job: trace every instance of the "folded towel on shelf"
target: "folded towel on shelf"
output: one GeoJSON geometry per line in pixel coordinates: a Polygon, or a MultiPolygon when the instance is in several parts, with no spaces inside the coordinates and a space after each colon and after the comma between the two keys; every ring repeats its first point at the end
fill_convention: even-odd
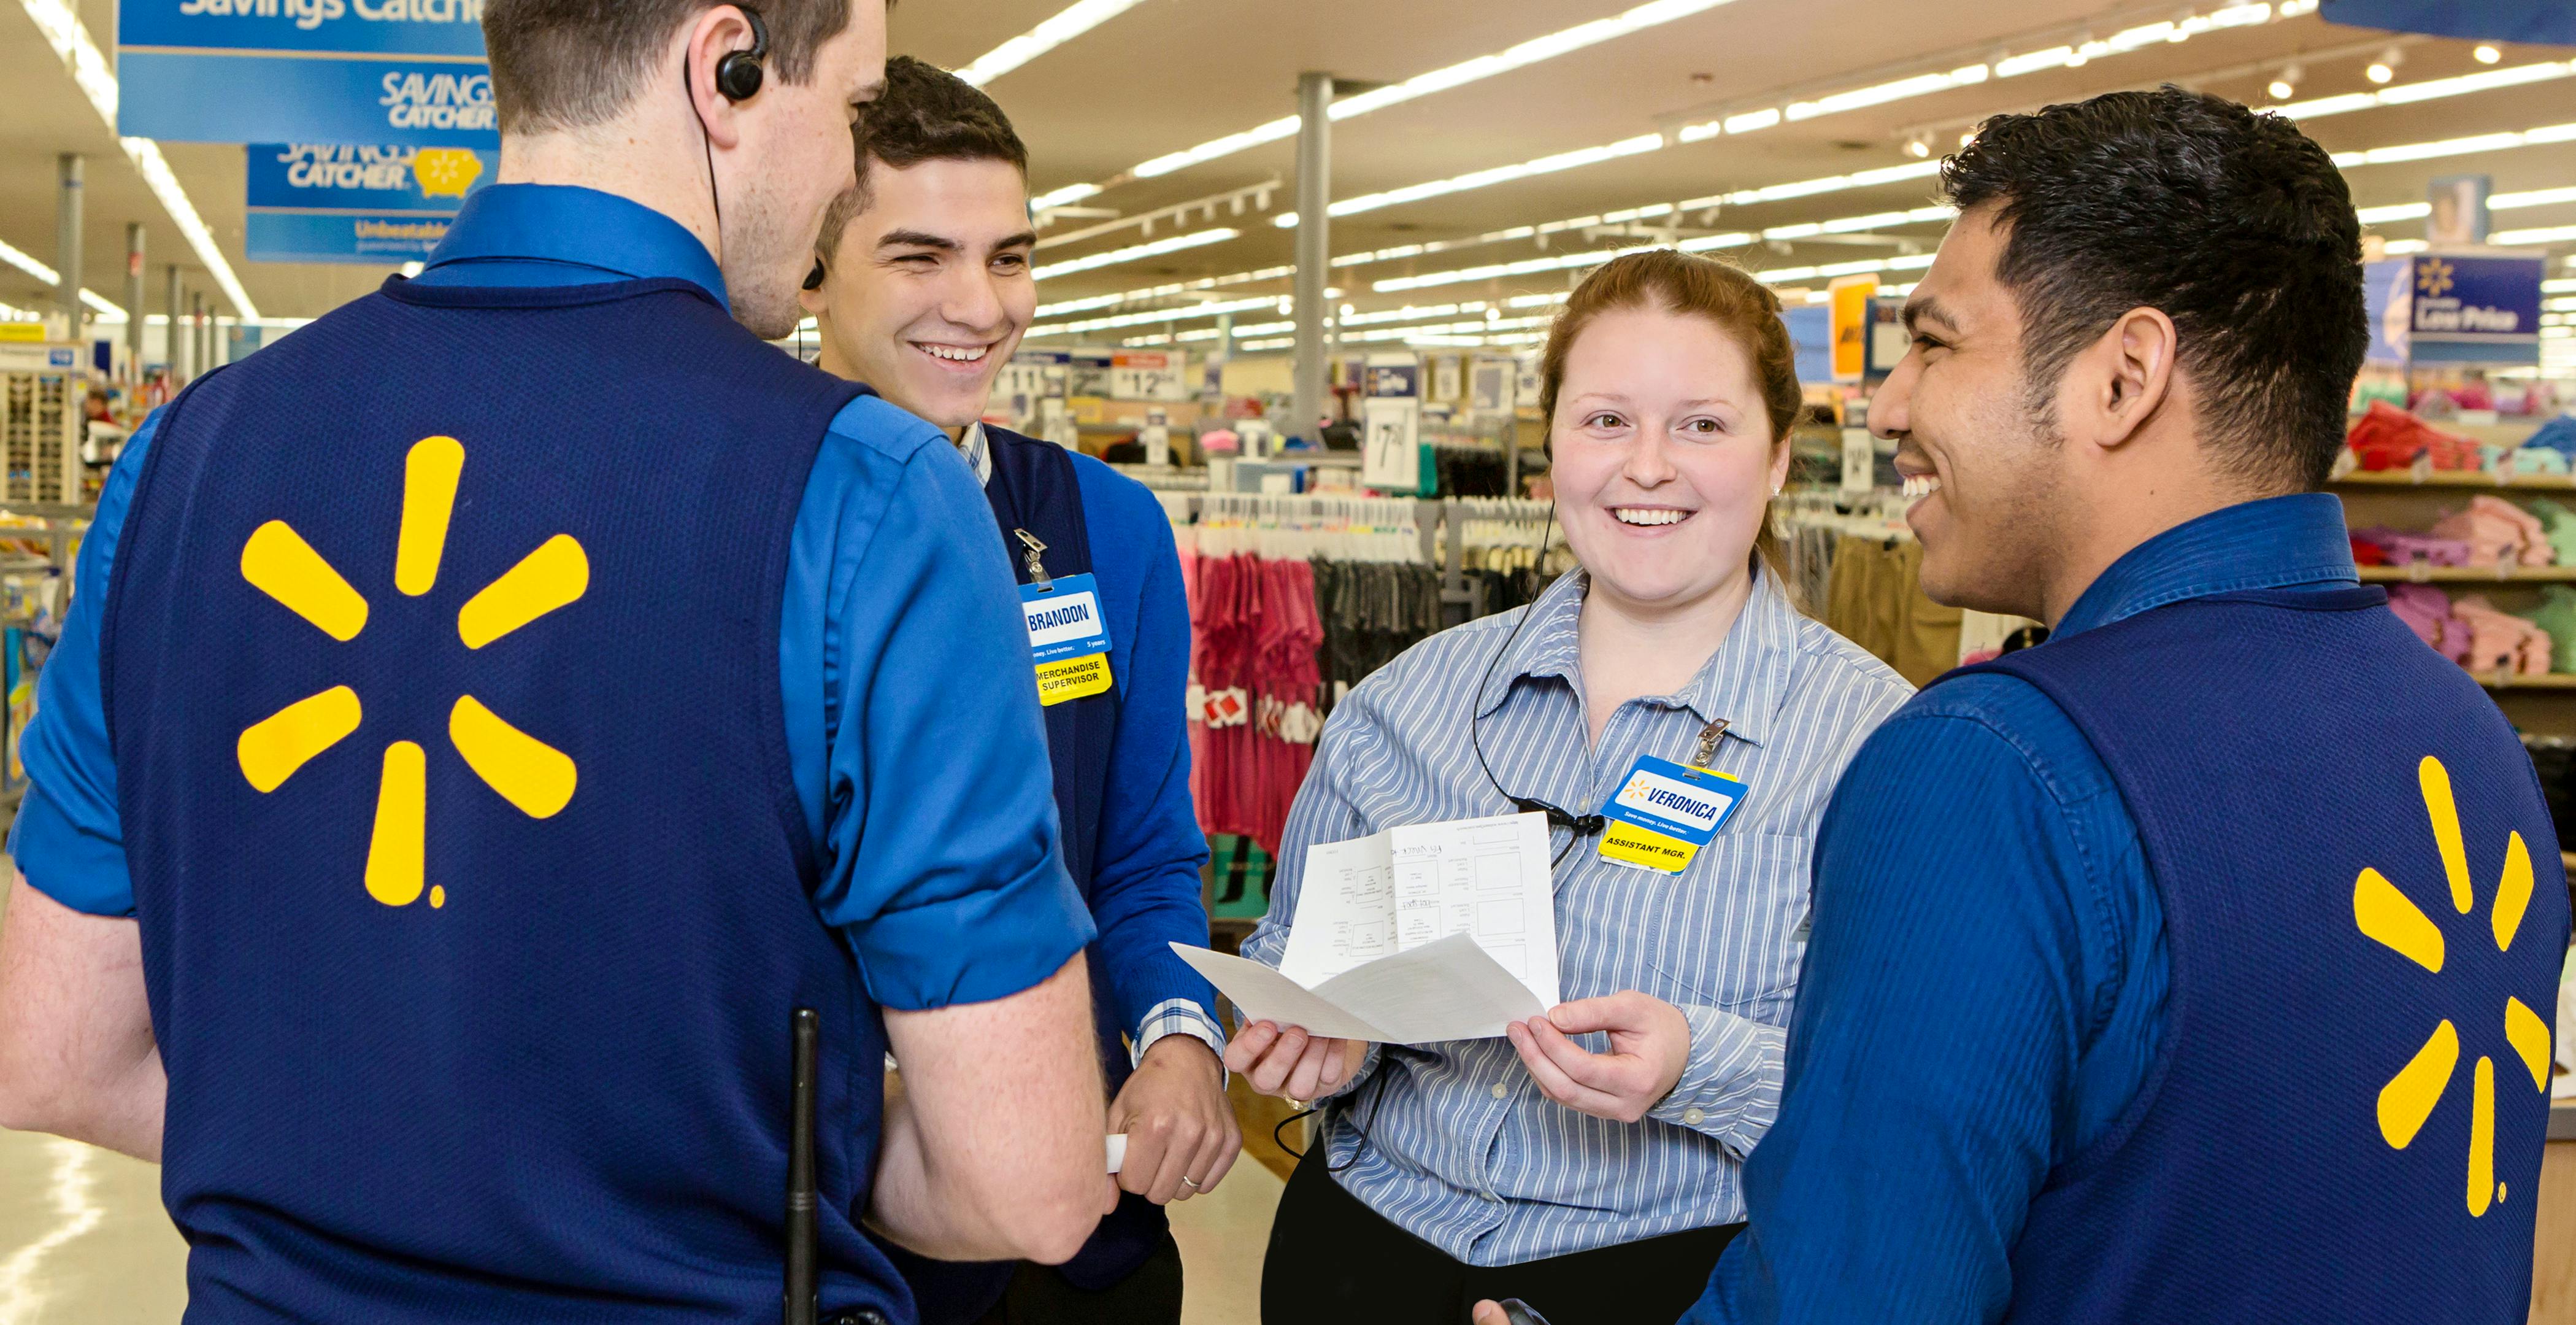
{"type": "Polygon", "coordinates": [[[2429,585],[2400,585],[2390,590],[2390,609],[2431,648],[2454,661],[2466,664],[2471,655],[2471,637],[2468,625],[2457,619],[2447,595],[2429,585]]]}
{"type": "Polygon", "coordinates": [[[2471,566],[2547,565],[2555,561],[2556,553],[2541,522],[2519,507],[2500,498],[2482,495],[2471,498],[2469,508],[2440,519],[2431,530],[2434,537],[2459,540],[2471,545],[2471,566]]]}
{"type": "Polygon", "coordinates": [[[2468,541],[2455,538],[2444,538],[2381,527],[2372,527],[2352,532],[2351,537],[2355,543],[2376,546],[2386,565],[2403,566],[2418,562],[2437,567],[2466,567],[2472,563],[2473,547],[2468,541]]]}
{"type": "Polygon", "coordinates": [[[2553,647],[2550,635],[2534,623],[2500,610],[2481,595],[2468,595],[2452,603],[2454,619],[2466,625],[2470,636],[2469,669],[2482,673],[2495,672],[2522,675],[2544,675],[2551,670],[2553,647]]]}

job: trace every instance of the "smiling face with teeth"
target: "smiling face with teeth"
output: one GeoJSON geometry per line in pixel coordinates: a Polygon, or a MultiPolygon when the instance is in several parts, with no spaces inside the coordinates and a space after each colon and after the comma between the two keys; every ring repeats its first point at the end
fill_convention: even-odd
{"type": "Polygon", "coordinates": [[[1640,618],[1670,617],[1741,599],[1749,589],[1751,558],[1772,491],[1785,481],[1790,452],[1776,437],[1749,355],[1737,338],[1707,318],[1652,308],[1607,309],[1587,322],[1568,349],[1551,430],[1557,503],[1569,545],[1591,578],[1593,601],[1640,618]]]}
{"type": "Polygon", "coordinates": [[[1033,318],[1036,301],[1030,258],[1036,240],[1028,220],[1026,183],[1017,166],[1007,161],[931,159],[898,169],[876,160],[868,161],[867,206],[847,221],[819,289],[806,291],[803,304],[817,319],[823,344],[820,366],[840,376],[866,382],[893,403],[957,435],[983,415],[992,386],[1033,318]]]}

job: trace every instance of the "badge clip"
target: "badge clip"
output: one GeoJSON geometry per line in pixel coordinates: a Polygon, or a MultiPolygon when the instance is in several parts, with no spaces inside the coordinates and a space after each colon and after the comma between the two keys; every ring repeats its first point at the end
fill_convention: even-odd
{"type": "Polygon", "coordinates": [[[1700,734],[1696,751],[1690,766],[1699,771],[1714,772],[1712,765],[1717,751],[1730,725],[1730,720],[1721,718],[1708,724],[1700,734]]]}
{"type": "Polygon", "coordinates": [[[1042,594],[1054,592],[1053,580],[1043,568],[1042,555],[1047,549],[1047,545],[1025,529],[1015,529],[1013,533],[1026,549],[1026,565],[1033,584],[1042,594]]]}

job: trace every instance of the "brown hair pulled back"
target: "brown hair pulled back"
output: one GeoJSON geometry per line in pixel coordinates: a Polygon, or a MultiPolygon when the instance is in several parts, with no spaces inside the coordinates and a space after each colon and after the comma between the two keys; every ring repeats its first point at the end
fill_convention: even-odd
{"type": "MultiPolygon", "coordinates": [[[[1743,348],[1771,427],[1773,452],[1788,445],[1805,401],[1778,295],[1741,269],[1725,262],[1665,248],[1623,255],[1595,271],[1575,289],[1553,326],[1542,357],[1540,405],[1552,445],[1556,410],[1571,348],[1589,324],[1605,313],[1633,310],[1652,310],[1705,319],[1743,348]]],[[[1779,558],[1767,517],[1755,543],[1759,552],[1776,564],[1779,558]]]]}

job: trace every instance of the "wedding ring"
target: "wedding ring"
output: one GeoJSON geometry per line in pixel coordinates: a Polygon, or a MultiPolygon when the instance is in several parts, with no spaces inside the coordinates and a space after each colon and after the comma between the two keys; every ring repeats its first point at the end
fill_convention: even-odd
{"type": "Polygon", "coordinates": [[[1200,1189],[1200,1184],[1185,1175],[1179,1181],[1185,1186],[1194,1192],[1200,1189]]]}

